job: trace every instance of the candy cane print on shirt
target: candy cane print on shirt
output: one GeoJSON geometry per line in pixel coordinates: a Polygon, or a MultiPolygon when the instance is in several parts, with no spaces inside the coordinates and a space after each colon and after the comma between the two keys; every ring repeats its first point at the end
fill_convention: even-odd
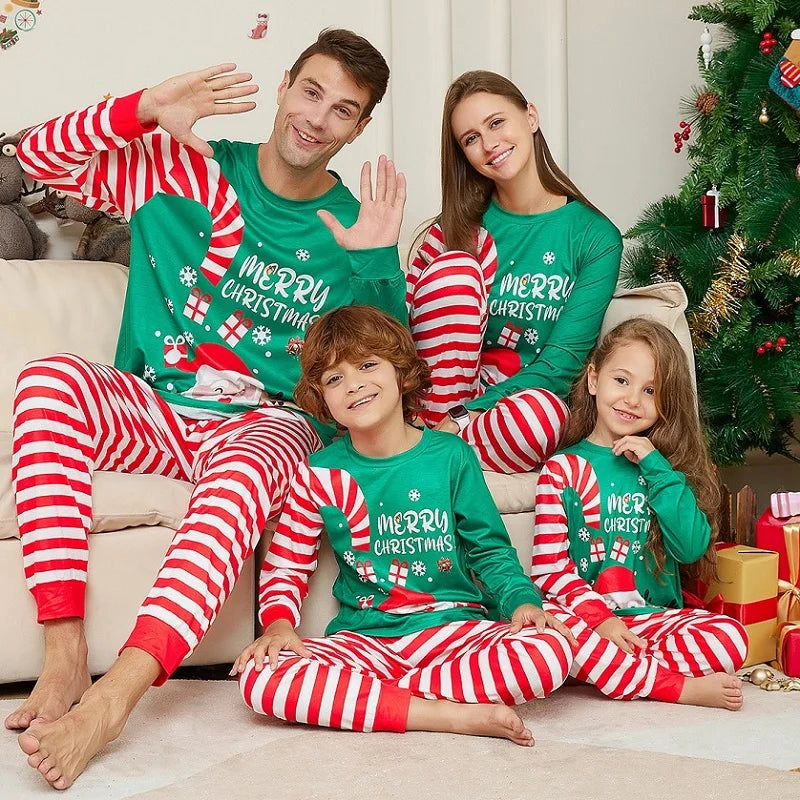
{"type": "Polygon", "coordinates": [[[354,551],[368,551],[370,546],[370,520],[365,498],[361,489],[353,477],[346,470],[309,467],[309,489],[311,497],[319,507],[332,506],[341,510],[345,516],[350,530],[352,539],[351,546],[354,551]]]}

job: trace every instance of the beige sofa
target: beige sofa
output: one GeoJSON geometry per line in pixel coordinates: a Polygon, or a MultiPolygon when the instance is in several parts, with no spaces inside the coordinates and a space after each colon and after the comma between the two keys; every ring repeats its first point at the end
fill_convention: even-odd
{"type": "MultiPolygon", "coordinates": [[[[0,666],[0,683],[33,679],[39,672],[43,651],[41,632],[35,621],[35,606],[23,580],[21,552],[10,482],[12,401],[16,376],[27,361],[58,352],[75,352],[98,362],[112,363],[126,284],[126,269],[116,264],[69,261],[0,261],[0,529],[0,666]]],[[[95,472],[86,626],[92,674],[102,673],[109,667],[132,626],[139,604],[151,585],[172,536],[187,507],[190,484],[162,477],[95,472]]],[[[206,639],[185,663],[198,665],[230,662],[254,635],[257,572],[252,558],[206,639]]],[[[610,305],[603,328],[608,328],[631,316],[650,315],[672,328],[692,357],[689,333],[684,317],[685,295],[676,283],[623,292],[610,305]]],[[[505,476],[487,473],[487,481],[525,566],[529,559],[536,474],[505,476]]],[[[301,630],[306,635],[319,635],[336,610],[330,590],[336,571],[331,553],[324,550],[305,605],[301,630]]]]}

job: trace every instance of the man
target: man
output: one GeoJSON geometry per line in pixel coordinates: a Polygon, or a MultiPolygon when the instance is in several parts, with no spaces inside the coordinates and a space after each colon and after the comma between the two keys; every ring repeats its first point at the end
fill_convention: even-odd
{"type": "Polygon", "coordinates": [[[361,206],[326,167],[331,157],[361,134],[385,91],[389,73],[384,59],[366,40],[348,31],[328,30],[301,55],[278,87],[278,109],[270,139],[261,145],[222,141],[210,145],[193,134],[193,124],[205,116],[251,111],[252,77],[226,64],[172,78],[152,88],[56,119],[31,131],[18,150],[27,172],[96,208],[120,211],[130,218],[133,240],[129,283],[114,369],[65,354],[29,364],[20,376],[16,395],[13,472],[26,577],[44,627],[45,663],[30,698],[5,720],[7,728],[25,730],[18,740],[29,761],[57,789],[67,788],[103,746],[118,736],[134,706],[152,683],[162,684],[205,635],[257,541],[268,517],[279,510],[296,463],[329,441],[332,431],[306,417],[289,402],[299,373],[297,359],[306,325],[328,309],[353,302],[374,304],[401,319],[405,316],[404,285],[396,248],[405,197],[405,181],[381,155],[373,194],[369,163],[361,170],[361,206]],[[131,634],[109,672],[91,686],[83,626],[92,471],[150,472],[195,482],[189,506],[131,634]]]}

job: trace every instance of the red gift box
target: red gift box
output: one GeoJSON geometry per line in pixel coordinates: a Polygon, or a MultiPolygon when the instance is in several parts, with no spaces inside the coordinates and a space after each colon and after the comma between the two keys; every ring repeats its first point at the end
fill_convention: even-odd
{"type": "Polygon", "coordinates": [[[800,537],[800,516],[791,517],[787,519],[776,518],[768,509],[759,519],[756,526],[756,546],[760,549],[772,550],[778,553],[779,559],[779,567],[778,576],[780,580],[791,582],[798,586],[798,580],[792,580],[791,576],[793,568],[800,576],[800,563],[791,564],[787,551],[786,528],[790,529],[789,537],[800,537]],[[793,534],[791,529],[797,529],[793,534]]]}
{"type": "Polygon", "coordinates": [[[800,625],[789,623],[780,630],[779,634],[778,651],[780,658],[776,665],[789,677],[800,677],[800,625]]]}
{"type": "Polygon", "coordinates": [[[800,523],[788,523],[783,526],[783,543],[788,565],[788,580],[778,580],[779,596],[777,610],[777,667],[790,677],[800,677],[800,589],[797,585],[800,573],[800,523]]]}

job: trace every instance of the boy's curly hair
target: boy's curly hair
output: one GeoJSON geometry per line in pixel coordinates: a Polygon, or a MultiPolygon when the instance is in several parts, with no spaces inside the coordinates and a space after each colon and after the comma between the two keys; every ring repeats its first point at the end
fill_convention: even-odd
{"type": "Polygon", "coordinates": [[[396,368],[405,422],[411,422],[422,409],[422,401],[431,386],[429,366],[417,353],[409,331],[396,320],[377,308],[361,305],[350,305],[333,310],[325,314],[309,326],[300,358],[302,374],[295,391],[295,400],[301,408],[323,422],[334,421],[323,397],[322,374],[330,368],[343,361],[355,362],[371,355],[378,356],[390,362],[396,368]]]}

